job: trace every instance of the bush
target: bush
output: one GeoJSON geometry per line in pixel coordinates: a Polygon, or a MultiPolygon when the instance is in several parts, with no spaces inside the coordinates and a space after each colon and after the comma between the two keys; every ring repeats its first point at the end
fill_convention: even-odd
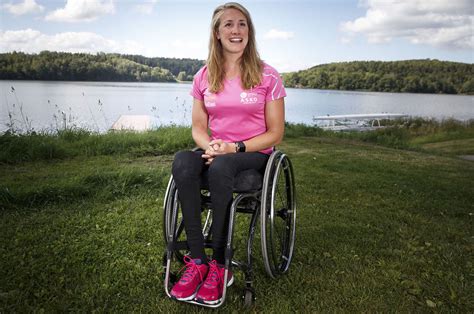
{"type": "Polygon", "coordinates": [[[389,128],[380,129],[370,132],[363,132],[360,137],[363,141],[370,142],[390,147],[397,148],[407,148],[410,135],[408,130],[404,128],[398,127],[387,127],[389,128]]]}
{"type": "Polygon", "coordinates": [[[303,124],[295,124],[285,123],[285,137],[289,138],[293,138],[307,136],[321,136],[326,133],[323,129],[320,128],[315,126],[310,126],[303,124]]]}

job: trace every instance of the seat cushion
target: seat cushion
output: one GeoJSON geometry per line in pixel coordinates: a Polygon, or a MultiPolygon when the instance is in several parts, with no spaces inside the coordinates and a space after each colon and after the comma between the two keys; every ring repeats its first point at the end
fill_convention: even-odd
{"type": "MultiPolygon", "coordinates": [[[[237,193],[259,191],[262,187],[263,179],[263,175],[258,171],[254,169],[249,169],[243,171],[238,174],[234,181],[233,191],[237,193]]],[[[201,178],[201,189],[209,189],[208,176],[208,171],[206,171],[201,178]]]]}

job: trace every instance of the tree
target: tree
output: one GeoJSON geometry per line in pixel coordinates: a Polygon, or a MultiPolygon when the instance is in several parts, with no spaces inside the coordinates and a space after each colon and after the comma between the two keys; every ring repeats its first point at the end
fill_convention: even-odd
{"type": "Polygon", "coordinates": [[[282,76],[287,87],[306,87],[328,89],[363,90],[395,92],[454,93],[465,93],[470,88],[468,83],[464,89],[463,85],[469,80],[474,72],[474,65],[470,64],[433,60],[412,60],[388,62],[372,61],[359,61],[335,63],[320,65],[302,71],[286,73],[282,76]]]}
{"type": "Polygon", "coordinates": [[[177,77],[178,82],[179,81],[185,81],[186,79],[186,72],[184,71],[180,71],[177,77]]]}
{"type": "Polygon", "coordinates": [[[461,92],[467,94],[471,95],[474,94],[474,79],[471,78],[463,84],[461,88],[461,92]]]}

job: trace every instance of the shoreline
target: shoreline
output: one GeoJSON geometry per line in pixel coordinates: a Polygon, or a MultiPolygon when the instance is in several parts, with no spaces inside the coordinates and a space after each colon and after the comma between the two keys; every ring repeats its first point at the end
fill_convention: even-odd
{"type": "MultiPolygon", "coordinates": [[[[466,96],[474,96],[474,94],[452,93],[440,93],[408,92],[386,91],[356,89],[352,90],[334,89],[325,89],[315,88],[300,86],[289,86],[285,89],[308,90],[318,90],[324,92],[345,92],[368,93],[375,93],[398,94],[430,95],[466,96]]],[[[146,83],[165,83],[188,84],[192,84],[192,81],[131,81],[118,81],[86,80],[42,80],[20,79],[0,79],[0,81],[32,82],[54,82],[65,83],[69,82],[78,83],[137,83],[141,84],[146,83]]]]}

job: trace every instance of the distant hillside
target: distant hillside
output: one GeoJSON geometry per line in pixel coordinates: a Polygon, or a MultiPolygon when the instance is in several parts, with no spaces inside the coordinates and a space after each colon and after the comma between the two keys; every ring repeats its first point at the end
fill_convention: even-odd
{"type": "Polygon", "coordinates": [[[44,51],[38,54],[27,54],[19,52],[6,53],[0,54],[0,79],[37,80],[95,81],[129,81],[152,82],[172,82],[190,80],[198,69],[203,65],[203,61],[188,59],[160,58],[148,58],[140,56],[101,53],[95,54],[54,52],[44,51]]]}
{"type": "Polygon", "coordinates": [[[306,70],[282,74],[286,87],[296,87],[341,90],[361,90],[387,92],[439,93],[454,94],[474,94],[474,65],[470,64],[435,60],[413,60],[386,62],[378,61],[361,61],[334,63],[316,66],[306,70]]]}
{"type": "MultiPolygon", "coordinates": [[[[286,87],[293,87],[342,90],[359,90],[391,92],[435,93],[458,94],[474,94],[474,65],[470,64],[433,60],[413,60],[386,62],[378,61],[357,61],[319,65],[306,70],[282,74],[286,87]]],[[[204,61],[195,59],[157,58],[149,58],[137,55],[69,53],[44,51],[38,54],[27,54],[19,52],[6,53],[0,54],[0,79],[35,80],[98,81],[153,82],[164,82],[191,81],[195,73],[204,65],[204,61]]]]}
{"type": "Polygon", "coordinates": [[[161,57],[151,58],[144,57],[140,55],[120,55],[122,57],[135,62],[152,67],[159,67],[167,69],[175,76],[178,77],[182,71],[185,73],[181,75],[187,75],[188,80],[192,80],[195,73],[204,65],[204,61],[195,59],[175,58],[165,58],[161,57]]]}

